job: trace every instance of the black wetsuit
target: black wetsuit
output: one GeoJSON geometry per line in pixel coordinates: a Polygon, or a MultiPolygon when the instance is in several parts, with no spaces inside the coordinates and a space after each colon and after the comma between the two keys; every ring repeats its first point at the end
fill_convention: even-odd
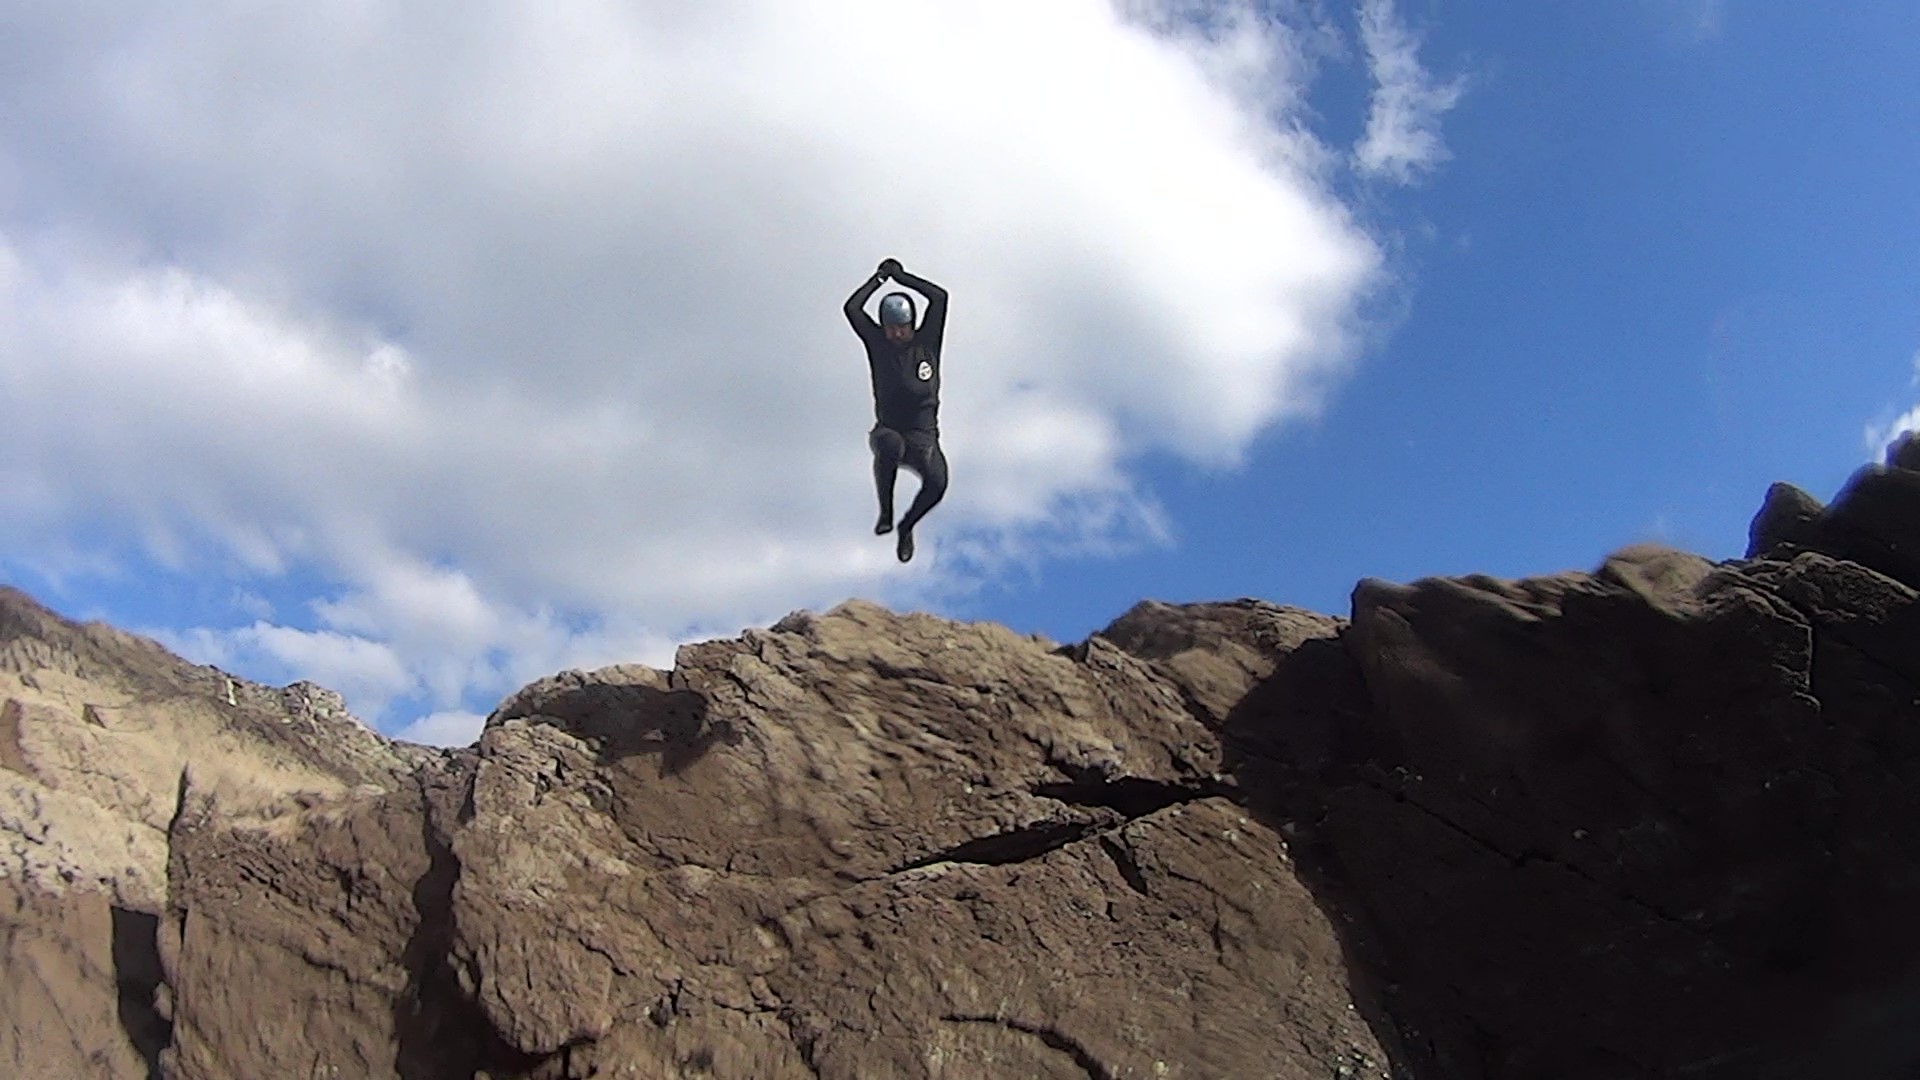
{"type": "Polygon", "coordinates": [[[898,467],[903,464],[921,476],[921,488],[899,525],[901,558],[911,557],[911,528],[943,498],[947,485],[947,464],[937,438],[941,356],[948,292],[939,286],[903,270],[893,275],[897,281],[927,296],[928,304],[924,319],[907,345],[896,345],[887,340],[884,331],[863,309],[882,283],[878,275],[868,279],[847,299],[844,310],[850,324],[867,349],[877,421],[869,436],[881,513],[877,532],[885,532],[892,525],[894,487],[898,467]]]}

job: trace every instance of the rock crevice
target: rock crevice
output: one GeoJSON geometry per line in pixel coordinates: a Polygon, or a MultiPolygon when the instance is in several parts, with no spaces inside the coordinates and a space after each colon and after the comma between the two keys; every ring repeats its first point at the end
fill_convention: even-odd
{"type": "Polygon", "coordinates": [[[1139,606],[1072,646],[855,602],[681,651],[671,672],[628,664],[543,678],[500,703],[476,746],[444,753],[392,743],[359,726],[322,687],[257,687],[106,627],[71,624],[10,589],[0,602],[0,1058],[17,1074],[133,1077],[326,1076],[570,1080],[613,1075],[737,1077],[1369,1077],[1383,1080],[1902,1077],[1920,1068],[1920,637],[1920,565],[1906,544],[1920,524],[1920,451],[1907,445],[1823,506],[1795,488],[1769,491],[1745,559],[1716,563],[1659,547],[1628,548],[1587,574],[1360,583],[1347,620],[1257,602],[1139,606]]]}

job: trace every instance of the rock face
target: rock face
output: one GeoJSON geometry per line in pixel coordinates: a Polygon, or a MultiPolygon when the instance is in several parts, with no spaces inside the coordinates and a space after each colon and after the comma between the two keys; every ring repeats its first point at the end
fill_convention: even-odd
{"type": "Polygon", "coordinates": [[[220,793],[235,809],[294,797],[314,805],[404,782],[429,752],[383,740],[347,715],[337,696],[303,683],[278,691],[186,664],[151,642],[98,624],[79,626],[56,617],[16,590],[0,587],[0,973],[0,1063],[8,1076],[146,1076],[171,1037],[170,996],[160,967],[158,927],[169,897],[169,833],[184,793],[220,793]]]}
{"type": "Polygon", "coordinates": [[[15,1075],[155,1077],[867,1077],[1690,1078],[1905,1077],[1920,1070],[1920,557],[1909,549],[1920,509],[1920,448],[1899,449],[1826,506],[1783,485],[1768,494],[1747,558],[1720,564],[1662,548],[1630,548],[1589,574],[1360,583],[1348,621],[1257,602],[1138,606],[1088,641],[1068,645],[856,603],[682,650],[671,672],[628,665],[543,679],[500,704],[475,747],[446,753],[392,744],[364,730],[318,688],[264,689],[186,666],[143,640],[61,621],[17,594],[0,596],[0,779],[5,779],[0,1057],[15,1075]]]}
{"type": "Polygon", "coordinates": [[[542,680],[501,704],[476,749],[422,772],[414,789],[278,819],[236,823],[215,804],[184,809],[173,831],[174,889],[166,934],[180,936],[169,974],[178,1014],[208,1017],[168,1052],[183,1076],[281,1076],[322,1061],[348,1075],[1067,1077],[1381,1074],[1387,1057],[1351,1000],[1338,933],[1292,868],[1280,835],[1240,806],[1212,730],[1289,643],[1338,631],[1335,621],[1253,605],[1138,611],[1136,620],[1197,646],[1178,681],[1103,638],[1065,650],[988,625],[968,626],[851,603],[823,617],[795,616],[768,631],[685,649],[671,674],[633,666],[542,680]],[[324,1029],[303,1021],[322,1008],[332,1020],[324,1029]]]}

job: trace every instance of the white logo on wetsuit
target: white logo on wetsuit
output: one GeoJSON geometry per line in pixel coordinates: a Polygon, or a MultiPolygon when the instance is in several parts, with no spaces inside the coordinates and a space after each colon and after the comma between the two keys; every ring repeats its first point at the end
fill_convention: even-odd
{"type": "Polygon", "coordinates": [[[919,364],[917,370],[918,378],[923,381],[927,381],[931,379],[932,375],[932,366],[928,361],[922,360],[919,364]]]}

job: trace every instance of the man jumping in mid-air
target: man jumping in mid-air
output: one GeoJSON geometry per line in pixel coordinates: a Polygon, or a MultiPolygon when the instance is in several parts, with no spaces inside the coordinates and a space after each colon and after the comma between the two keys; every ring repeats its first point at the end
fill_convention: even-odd
{"type": "Polygon", "coordinates": [[[844,313],[867,349],[877,420],[869,435],[880,507],[876,536],[894,531],[893,498],[898,467],[904,464],[921,477],[921,486],[905,516],[898,523],[897,556],[904,563],[914,555],[913,527],[943,498],[948,482],[947,463],[939,444],[937,423],[941,349],[949,294],[941,287],[904,270],[896,259],[889,259],[845,301],[844,313]],[[891,292],[880,301],[878,324],[865,311],[866,302],[888,277],[916,290],[929,300],[924,319],[916,330],[914,301],[907,293],[891,292]]]}

